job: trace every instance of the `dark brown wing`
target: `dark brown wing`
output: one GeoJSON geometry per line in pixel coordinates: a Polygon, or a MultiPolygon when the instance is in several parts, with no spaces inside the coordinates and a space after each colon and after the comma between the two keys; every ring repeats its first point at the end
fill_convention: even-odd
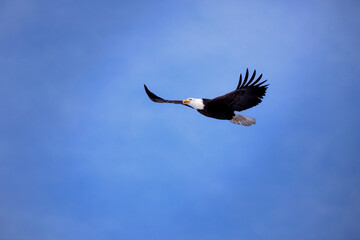
{"type": "Polygon", "coordinates": [[[178,100],[166,100],[162,98],[159,97],[150,91],[144,83],[144,87],[147,94],[150,99],[155,102],[160,103],[169,103],[178,104],[182,104],[182,101],[178,100]]]}
{"type": "Polygon", "coordinates": [[[243,82],[242,79],[242,75],[240,74],[238,86],[237,86],[236,90],[225,95],[216,98],[211,101],[217,101],[225,103],[235,111],[242,111],[253,107],[261,103],[262,99],[266,92],[268,85],[263,85],[267,80],[263,81],[259,83],[260,79],[262,78],[262,74],[254,81],[256,75],[256,71],[255,69],[250,79],[248,79],[249,75],[248,68],[245,75],[243,82]]]}

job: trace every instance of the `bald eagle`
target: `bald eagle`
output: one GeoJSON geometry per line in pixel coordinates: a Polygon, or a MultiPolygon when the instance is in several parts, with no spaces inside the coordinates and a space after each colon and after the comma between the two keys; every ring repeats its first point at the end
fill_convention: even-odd
{"type": "Polygon", "coordinates": [[[149,98],[153,101],[159,103],[166,103],[181,104],[192,108],[196,110],[200,113],[208,117],[224,120],[230,120],[232,123],[247,126],[255,124],[255,119],[234,112],[239,112],[253,107],[261,103],[262,99],[266,92],[268,85],[263,85],[267,80],[258,83],[262,77],[262,74],[254,81],[256,74],[256,69],[248,81],[249,73],[247,68],[244,79],[243,81],[240,73],[239,82],[235,90],[222,96],[217,97],[213,99],[199,98],[188,98],[181,101],[179,100],[166,100],[157,96],[149,90],[145,84],[144,85],[145,90],[149,98]]]}

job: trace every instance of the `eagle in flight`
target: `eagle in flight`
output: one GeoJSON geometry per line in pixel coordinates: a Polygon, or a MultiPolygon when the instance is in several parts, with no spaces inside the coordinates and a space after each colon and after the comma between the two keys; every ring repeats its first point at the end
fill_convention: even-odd
{"type": "Polygon", "coordinates": [[[268,85],[269,84],[263,85],[267,80],[263,81],[259,83],[262,77],[262,74],[254,81],[256,74],[256,69],[248,80],[249,72],[247,68],[244,79],[243,81],[240,73],[239,82],[235,90],[222,96],[217,97],[213,99],[199,98],[189,98],[182,100],[166,100],[157,96],[149,90],[145,84],[144,85],[145,90],[149,98],[153,101],[159,103],[166,103],[181,104],[192,108],[196,110],[200,113],[208,117],[224,120],[230,120],[232,123],[247,126],[255,124],[255,119],[234,112],[239,112],[253,107],[261,103],[262,99],[265,95],[268,85]]]}

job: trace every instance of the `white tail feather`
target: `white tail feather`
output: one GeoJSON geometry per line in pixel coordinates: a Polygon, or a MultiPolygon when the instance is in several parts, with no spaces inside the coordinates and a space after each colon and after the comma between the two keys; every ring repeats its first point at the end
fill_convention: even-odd
{"type": "Polygon", "coordinates": [[[256,123],[256,120],[253,118],[249,117],[239,114],[236,113],[234,117],[230,120],[232,123],[241,125],[245,126],[249,126],[256,123]]]}

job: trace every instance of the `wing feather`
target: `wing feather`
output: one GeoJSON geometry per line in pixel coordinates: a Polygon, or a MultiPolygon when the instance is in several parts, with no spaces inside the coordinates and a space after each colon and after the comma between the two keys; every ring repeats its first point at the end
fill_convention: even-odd
{"type": "Polygon", "coordinates": [[[256,73],[256,70],[254,70],[253,74],[250,79],[248,85],[252,82],[255,77],[256,73]]]}
{"type": "Polygon", "coordinates": [[[266,81],[263,81],[260,83],[256,85],[253,86],[258,87],[266,82],[268,80],[264,80],[266,81]]]}
{"type": "Polygon", "coordinates": [[[235,111],[242,111],[253,107],[261,103],[262,99],[265,95],[268,85],[263,85],[267,80],[258,83],[262,77],[262,73],[253,83],[256,75],[256,69],[253,73],[251,77],[247,83],[249,74],[247,68],[245,75],[243,84],[241,81],[241,73],[240,76],[240,80],[238,86],[234,91],[219,97],[215,98],[211,101],[215,102],[220,102],[225,103],[235,111]]]}
{"type": "Polygon", "coordinates": [[[249,72],[247,68],[246,73],[244,78],[244,82],[241,87],[247,86],[246,85],[246,83],[248,79],[249,73],[249,72]]]}
{"type": "Polygon", "coordinates": [[[238,85],[236,89],[240,88],[242,83],[242,74],[240,74],[239,81],[238,85]]]}
{"type": "Polygon", "coordinates": [[[160,103],[169,103],[178,104],[182,104],[182,101],[178,100],[167,100],[160,97],[156,95],[149,90],[145,84],[144,83],[144,87],[147,94],[150,99],[155,102],[160,103]]]}
{"type": "Polygon", "coordinates": [[[256,79],[254,83],[253,82],[251,86],[253,86],[258,83],[261,79],[262,78],[262,74],[260,74],[260,76],[256,79]]]}

